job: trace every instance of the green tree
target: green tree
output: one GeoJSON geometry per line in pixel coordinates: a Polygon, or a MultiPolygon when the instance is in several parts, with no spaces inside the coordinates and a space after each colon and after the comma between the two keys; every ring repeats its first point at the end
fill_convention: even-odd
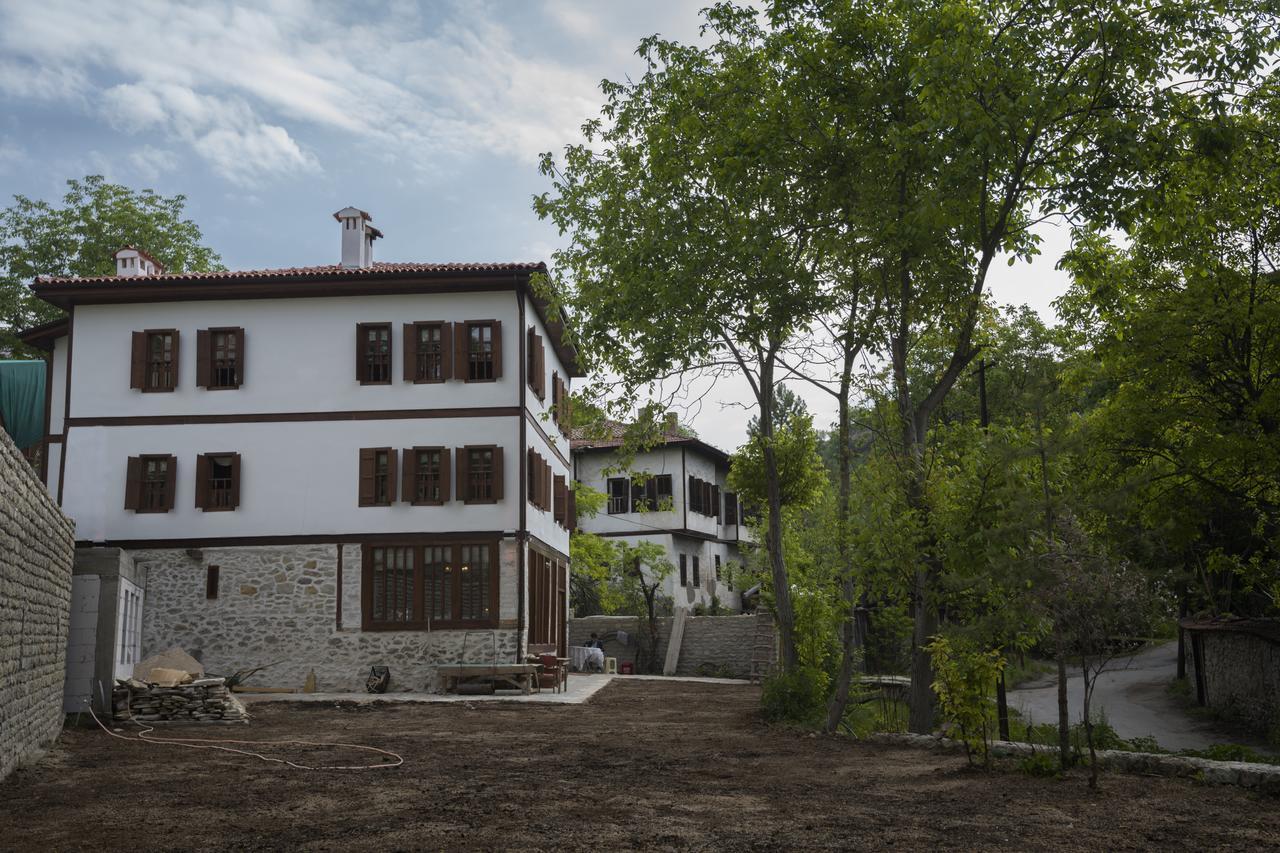
{"type": "Polygon", "coordinates": [[[0,355],[34,355],[16,339],[15,332],[58,318],[60,311],[36,298],[26,286],[38,276],[97,276],[114,274],[114,252],[126,244],[145,250],[171,272],[222,270],[219,256],[203,244],[200,230],[192,220],[184,218],[185,196],[162,197],[150,190],[137,191],[93,175],[80,180],[71,179],[61,207],[20,195],[14,196],[14,204],[0,212],[0,355]]]}

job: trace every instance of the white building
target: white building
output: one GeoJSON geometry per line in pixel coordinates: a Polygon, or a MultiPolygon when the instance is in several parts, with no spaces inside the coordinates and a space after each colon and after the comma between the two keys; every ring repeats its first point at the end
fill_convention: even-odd
{"type": "Polygon", "coordinates": [[[568,435],[557,426],[556,405],[579,372],[574,353],[529,285],[542,263],[374,263],[371,256],[378,233],[365,212],[348,207],[335,215],[341,230],[341,262],[285,269],[172,274],[138,248],[119,251],[116,276],[39,279],[31,286],[40,297],[68,312],[66,320],[29,331],[23,340],[48,351],[46,483],[76,524],[78,545],[121,548],[146,572],[142,655],[178,645],[200,654],[208,671],[225,672],[280,660],[265,674],[268,682],[298,686],[313,669],[323,690],[360,687],[372,664],[390,666],[396,689],[430,688],[435,664],[516,660],[529,642],[564,645],[572,503],[568,435]]]}
{"type": "Polygon", "coordinates": [[[729,454],[700,440],[680,434],[672,425],[664,430],[657,446],[635,455],[626,471],[617,471],[623,429],[612,423],[606,436],[589,438],[577,432],[573,442],[574,480],[608,495],[605,508],[594,517],[578,519],[582,530],[632,543],[647,541],[662,545],[675,569],[666,579],[661,590],[677,607],[690,609],[699,604],[710,605],[714,596],[724,606],[736,610],[741,608],[741,587],[734,579],[734,569],[742,565],[741,545],[751,543],[747,526],[742,523],[742,503],[727,487],[729,454]]]}

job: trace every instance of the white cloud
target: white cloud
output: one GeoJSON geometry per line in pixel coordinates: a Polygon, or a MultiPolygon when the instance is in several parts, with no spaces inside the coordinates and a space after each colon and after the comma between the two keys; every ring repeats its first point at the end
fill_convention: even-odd
{"type": "Polygon", "coordinates": [[[154,181],[162,174],[174,171],[178,168],[180,161],[178,155],[171,151],[157,148],[150,145],[145,145],[141,148],[133,151],[129,154],[129,160],[135,170],[144,178],[150,181],[154,181]]]}

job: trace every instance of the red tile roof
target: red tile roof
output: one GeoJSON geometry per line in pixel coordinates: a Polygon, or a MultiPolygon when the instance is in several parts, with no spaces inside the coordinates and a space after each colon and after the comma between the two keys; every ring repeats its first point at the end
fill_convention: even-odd
{"type": "MultiPolygon", "coordinates": [[[[576,427],[571,430],[571,449],[576,450],[602,450],[620,448],[624,443],[627,425],[610,420],[598,425],[587,429],[576,427]]],[[[726,462],[730,459],[730,454],[697,438],[663,427],[656,438],[653,446],[674,445],[684,445],[696,448],[719,460],[726,462]]]]}
{"type": "Polygon", "coordinates": [[[271,269],[167,273],[153,275],[125,276],[110,275],[83,277],[36,277],[35,284],[94,284],[115,283],[134,284],[164,281],[182,282],[239,280],[244,279],[308,279],[343,276],[377,277],[421,273],[476,272],[534,272],[546,270],[545,264],[538,262],[469,262],[435,263],[376,262],[369,268],[349,268],[339,264],[271,269]]]}

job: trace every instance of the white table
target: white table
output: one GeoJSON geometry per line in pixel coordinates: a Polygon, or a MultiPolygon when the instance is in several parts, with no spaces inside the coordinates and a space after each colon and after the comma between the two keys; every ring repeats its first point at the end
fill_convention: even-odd
{"type": "Polygon", "coordinates": [[[579,646],[570,646],[568,650],[571,666],[574,671],[582,672],[587,670],[596,671],[603,671],[604,665],[604,654],[602,649],[579,646]]]}

